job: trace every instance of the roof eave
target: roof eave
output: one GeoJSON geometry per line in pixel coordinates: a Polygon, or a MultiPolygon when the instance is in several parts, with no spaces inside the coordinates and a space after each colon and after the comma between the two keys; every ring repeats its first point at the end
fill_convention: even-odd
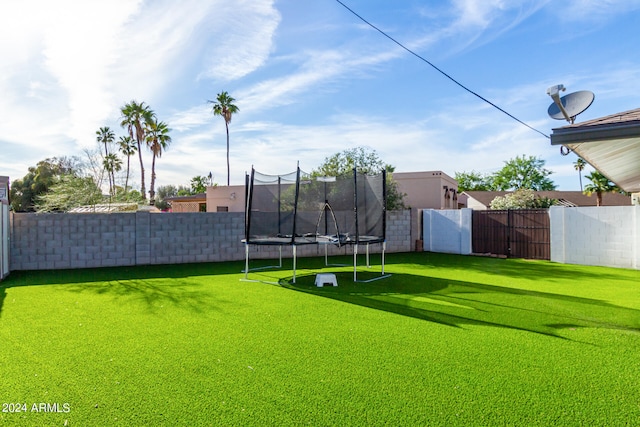
{"type": "Polygon", "coordinates": [[[560,145],[576,143],[585,143],[597,141],[621,139],[638,137],[640,133],[640,121],[633,121],[624,123],[612,124],[608,124],[584,126],[570,126],[553,129],[551,136],[551,145],[560,145]]]}

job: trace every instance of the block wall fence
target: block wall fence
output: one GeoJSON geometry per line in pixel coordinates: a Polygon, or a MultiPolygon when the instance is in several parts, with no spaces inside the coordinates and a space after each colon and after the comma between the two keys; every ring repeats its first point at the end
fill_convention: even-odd
{"type": "MultiPolygon", "coordinates": [[[[554,206],[549,209],[550,223],[550,237],[551,261],[560,263],[640,269],[640,206],[590,207],[562,207],[554,206]]],[[[425,251],[451,253],[467,255],[471,253],[472,209],[459,210],[423,210],[422,216],[423,246],[425,251]]]]}
{"type": "MultiPolygon", "coordinates": [[[[14,213],[10,215],[9,270],[36,270],[227,261],[244,260],[245,248],[241,241],[244,236],[244,213],[186,213],[156,214],[139,212],[135,213],[90,214],[40,214],[14,213]]],[[[621,206],[617,207],[585,207],[577,208],[553,207],[549,209],[551,229],[551,261],[561,263],[640,269],[640,206],[621,206]]],[[[433,210],[415,211],[414,219],[410,210],[387,212],[387,253],[413,251],[416,236],[421,237],[424,251],[471,255],[471,209],[455,210],[433,210]],[[421,235],[416,229],[421,221],[421,235]]],[[[250,246],[250,259],[276,258],[280,254],[277,246],[250,246]]],[[[298,257],[324,255],[324,246],[298,246],[298,257]]],[[[330,255],[352,254],[352,246],[327,246],[330,255]]],[[[283,257],[291,257],[291,247],[282,247],[283,257]]],[[[380,253],[381,245],[371,245],[371,253],[380,253]]]]}
{"type": "Polygon", "coordinates": [[[640,206],[600,207],[567,208],[555,207],[550,208],[551,261],[562,263],[618,267],[640,269],[640,206]]]}
{"type": "MultiPolygon", "coordinates": [[[[245,259],[245,246],[241,241],[244,237],[244,213],[176,213],[166,214],[139,212],[135,213],[89,214],[53,214],[11,213],[10,255],[10,270],[66,269],[142,265],[232,261],[245,259]]],[[[411,250],[411,229],[410,210],[387,212],[387,252],[406,252],[411,250]]],[[[278,248],[271,246],[250,246],[250,259],[278,257],[278,248]]],[[[310,245],[298,247],[298,257],[324,255],[324,247],[310,245]]],[[[329,246],[329,255],[352,253],[353,248],[347,245],[340,248],[329,246]]],[[[291,257],[291,247],[282,247],[283,257],[291,257]]],[[[371,253],[380,252],[382,245],[371,245],[371,253]]]]}

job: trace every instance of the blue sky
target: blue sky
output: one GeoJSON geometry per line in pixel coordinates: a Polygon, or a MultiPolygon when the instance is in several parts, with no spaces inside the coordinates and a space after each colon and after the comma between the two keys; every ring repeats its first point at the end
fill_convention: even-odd
{"type": "MultiPolygon", "coordinates": [[[[563,156],[546,139],[468,93],[358,19],[335,0],[271,0],[91,1],[21,1],[3,1],[0,15],[0,174],[21,179],[37,161],[54,156],[85,156],[83,149],[96,149],[95,132],[100,126],[110,126],[118,136],[126,133],[119,125],[119,107],[131,100],[144,101],[172,128],[172,144],[157,162],[157,185],[188,185],[191,176],[213,174],[215,183],[226,184],[226,141],[224,119],[213,116],[207,101],[223,90],[235,98],[240,111],[231,122],[231,183],[240,185],[253,164],[260,172],[278,174],[294,170],[298,161],[303,171],[317,168],[325,158],[344,149],[363,146],[376,150],[380,158],[400,172],[440,170],[450,175],[463,171],[494,172],[518,154],[543,158],[560,190],[579,190],[574,154],[563,156]]],[[[577,118],[577,122],[640,107],[640,0],[584,0],[548,1],[486,0],[418,1],[342,0],[354,11],[476,92],[545,134],[567,123],[548,118],[546,88],[563,83],[568,91],[591,90],[596,94],[594,104],[577,118]]],[[[139,170],[132,158],[132,180],[139,185],[139,170]]],[[[144,164],[150,170],[151,157],[147,151],[144,164]]]]}

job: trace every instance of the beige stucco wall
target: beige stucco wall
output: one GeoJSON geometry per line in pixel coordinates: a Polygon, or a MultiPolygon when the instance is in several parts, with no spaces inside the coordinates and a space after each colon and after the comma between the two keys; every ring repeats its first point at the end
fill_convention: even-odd
{"type": "Polygon", "coordinates": [[[475,199],[471,197],[467,197],[466,202],[466,207],[475,210],[488,210],[487,206],[483,204],[475,199]]]}
{"type": "Polygon", "coordinates": [[[393,173],[393,178],[398,184],[399,191],[406,194],[404,199],[406,207],[421,209],[457,209],[457,201],[451,190],[454,189],[457,196],[457,181],[443,172],[439,171],[425,171],[423,172],[397,172],[393,173]],[[444,197],[448,190],[448,197],[444,197]]]}
{"type": "Polygon", "coordinates": [[[227,207],[229,212],[244,212],[245,208],[244,204],[245,192],[245,185],[234,185],[232,186],[213,186],[207,187],[206,196],[207,212],[218,212],[220,208],[227,207]]]}

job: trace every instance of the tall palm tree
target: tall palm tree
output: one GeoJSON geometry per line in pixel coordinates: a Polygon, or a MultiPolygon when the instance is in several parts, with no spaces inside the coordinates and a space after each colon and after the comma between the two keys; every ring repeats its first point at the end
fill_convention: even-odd
{"type": "Polygon", "coordinates": [[[155,159],[161,157],[163,150],[164,152],[171,141],[169,134],[170,130],[167,124],[161,121],[159,122],[155,119],[146,123],[146,143],[152,153],[152,163],[151,176],[150,193],[149,191],[151,205],[155,205],[155,181],[156,177],[155,170],[155,159]]]}
{"type": "Polygon", "coordinates": [[[139,103],[133,100],[121,108],[121,121],[120,125],[127,128],[130,138],[135,139],[139,156],[141,175],[141,190],[142,198],[146,200],[145,172],[142,155],[141,145],[145,139],[145,124],[152,121],[156,114],[143,102],[139,103]]]}
{"type": "Polygon", "coordinates": [[[585,177],[590,180],[592,184],[587,184],[584,189],[584,193],[590,195],[594,193],[596,194],[596,198],[597,206],[602,206],[602,201],[603,193],[612,192],[617,192],[621,190],[605,176],[597,170],[595,170],[585,177]]]}
{"type": "Polygon", "coordinates": [[[127,157],[127,165],[125,183],[124,189],[126,194],[128,190],[128,182],[130,170],[130,157],[135,154],[137,150],[137,146],[134,140],[129,136],[121,136],[118,141],[118,145],[121,153],[127,157]]]}
{"type": "Polygon", "coordinates": [[[579,157],[578,158],[574,164],[574,169],[578,171],[579,173],[579,178],[581,191],[583,191],[582,178],[581,173],[587,165],[586,161],[579,157]]]}
{"type": "Polygon", "coordinates": [[[238,112],[239,108],[232,103],[236,100],[229,95],[225,90],[217,95],[216,101],[208,100],[208,103],[213,104],[212,109],[214,116],[221,116],[224,118],[226,127],[227,147],[227,185],[230,186],[230,174],[229,151],[229,124],[232,118],[232,115],[238,112]]]}
{"type": "MultiPolygon", "coordinates": [[[[115,135],[113,131],[108,127],[101,127],[96,133],[96,140],[100,143],[104,144],[105,153],[104,158],[104,162],[103,166],[106,166],[106,160],[109,155],[109,148],[115,139],[115,135]]],[[[114,171],[109,169],[105,168],[108,176],[109,182],[109,193],[113,195],[113,190],[115,186],[115,180],[114,171]]]]}

